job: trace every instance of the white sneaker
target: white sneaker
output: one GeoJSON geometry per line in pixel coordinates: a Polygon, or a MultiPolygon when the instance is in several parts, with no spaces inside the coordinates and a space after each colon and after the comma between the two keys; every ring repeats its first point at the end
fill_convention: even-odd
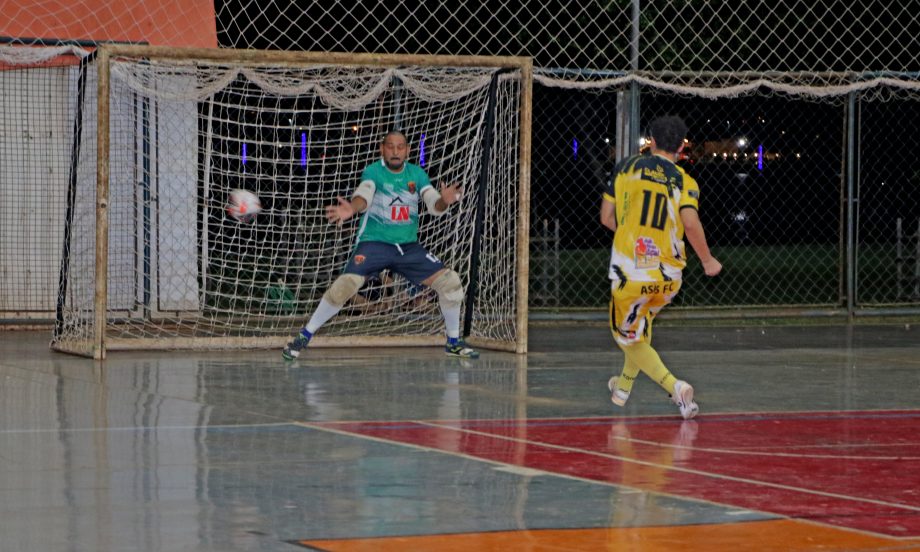
{"type": "Polygon", "coordinates": [[[629,397],[629,393],[621,390],[617,388],[618,376],[613,376],[608,382],[608,388],[612,394],[611,397],[611,401],[616,405],[622,407],[624,406],[629,397]]]}
{"type": "Polygon", "coordinates": [[[674,393],[670,399],[678,406],[682,416],[686,420],[692,419],[698,414],[699,408],[693,399],[694,393],[693,387],[688,383],[679,379],[675,384],[674,389],[674,393]]]}

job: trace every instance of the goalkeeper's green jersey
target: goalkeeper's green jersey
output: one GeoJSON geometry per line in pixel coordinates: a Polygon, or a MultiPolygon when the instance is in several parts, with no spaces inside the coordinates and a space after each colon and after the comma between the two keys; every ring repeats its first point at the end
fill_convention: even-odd
{"type": "Polygon", "coordinates": [[[418,222],[420,198],[425,188],[432,186],[427,173],[419,166],[406,162],[401,172],[395,173],[389,170],[382,159],[366,167],[362,174],[361,182],[372,181],[375,187],[373,198],[363,215],[359,228],[357,242],[376,241],[394,244],[418,242],[418,222]]]}

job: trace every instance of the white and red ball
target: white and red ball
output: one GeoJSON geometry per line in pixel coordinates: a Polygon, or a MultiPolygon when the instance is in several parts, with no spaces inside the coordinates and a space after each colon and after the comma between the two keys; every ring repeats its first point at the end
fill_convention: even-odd
{"type": "Polygon", "coordinates": [[[233,189],[229,195],[229,201],[227,207],[227,213],[236,220],[243,222],[250,222],[261,212],[262,208],[261,201],[257,195],[247,190],[239,189],[233,189]]]}

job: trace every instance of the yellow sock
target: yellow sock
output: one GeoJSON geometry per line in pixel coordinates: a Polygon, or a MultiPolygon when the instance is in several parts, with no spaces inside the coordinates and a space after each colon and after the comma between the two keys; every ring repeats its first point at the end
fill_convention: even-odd
{"type": "Polygon", "coordinates": [[[617,381],[617,388],[628,394],[630,393],[635,380],[638,375],[640,370],[639,366],[632,362],[631,363],[628,355],[626,357],[622,371],[617,381]]]}
{"type": "Polygon", "coordinates": [[[639,342],[622,348],[626,357],[626,362],[624,366],[624,374],[628,365],[636,366],[670,394],[674,394],[674,386],[676,379],[664,365],[656,351],[647,342],[639,342]]]}

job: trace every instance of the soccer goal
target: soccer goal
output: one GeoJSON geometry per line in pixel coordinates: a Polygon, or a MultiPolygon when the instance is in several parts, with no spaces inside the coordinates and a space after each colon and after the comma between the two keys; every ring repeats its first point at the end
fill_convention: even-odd
{"type": "MultiPolygon", "coordinates": [[[[379,144],[386,130],[402,129],[412,146],[409,161],[424,167],[434,183],[459,182],[465,186],[464,198],[443,217],[421,214],[420,242],[461,275],[466,291],[463,332],[474,346],[524,352],[527,344],[528,221],[532,70],[529,58],[342,54],[190,49],[108,45],[100,47],[81,78],[82,123],[76,135],[74,179],[67,206],[57,316],[52,346],[59,350],[103,359],[108,349],[279,348],[300,328],[346,263],[354,244],[358,219],[337,227],[326,222],[323,207],[351,194],[364,167],[379,158],[379,144]],[[264,210],[251,222],[238,222],[224,210],[231,189],[247,189],[259,195],[264,210]]],[[[435,295],[394,275],[384,274],[359,292],[359,296],[326,325],[310,346],[373,346],[442,344],[443,323],[435,295]]]]}

